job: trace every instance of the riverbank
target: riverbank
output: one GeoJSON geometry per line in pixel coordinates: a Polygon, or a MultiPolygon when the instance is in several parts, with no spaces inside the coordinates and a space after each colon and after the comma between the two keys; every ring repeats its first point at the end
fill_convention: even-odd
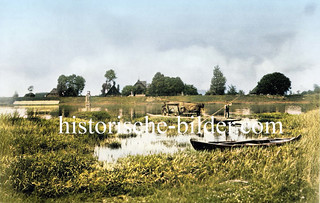
{"type": "MultiPolygon", "coordinates": [[[[222,103],[229,102],[237,98],[235,101],[237,103],[257,104],[258,103],[262,104],[277,103],[319,103],[319,94],[311,94],[309,95],[289,95],[285,96],[269,95],[243,95],[239,96],[235,95],[205,95],[183,96],[171,96],[149,97],[121,97],[123,96],[115,97],[102,97],[92,96],[91,101],[92,105],[100,106],[106,104],[117,104],[120,102],[124,104],[156,103],[162,103],[166,101],[192,102],[215,103],[222,103]]],[[[77,97],[64,97],[36,98],[20,97],[14,99],[10,97],[0,97],[0,105],[9,105],[13,103],[13,101],[30,100],[60,100],[60,104],[65,105],[78,105],[83,106],[85,99],[84,95],[77,97]]]]}
{"type": "MultiPolygon", "coordinates": [[[[235,100],[236,103],[240,103],[255,104],[259,103],[263,104],[276,103],[306,103],[319,102],[319,94],[314,94],[312,95],[292,95],[284,96],[262,95],[243,95],[239,96],[235,95],[205,95],[183,96],[171,96],[149,97],[91,97],[92,105],[115,104],[121,103],[125,104],[129,104],[150,103],[162,103],[166,101],[191,102],[216,103],[224,103],[229,102],[235,100]]],[[[79,103],[84,102],[85,97],[76,97],[72,98],[71,97],[67,98],[60,98],[61,104],[68,105],[78,104],[79,103]]]]}
{"type": "MultiPolygon", "coordinates": [[[[99,135],[81,135],[59,134],[57,119],[46,120],[40,119],[24,119],[13,116],[1,116],[0,121],[0,147],[1,161],[0,165],[1,177],[0,201],[4,202],[13,201],[33,202],[42,200],[59,202],[70,201],[156,201],[183,201],[199,202],[218,201],[247,201],[255,202],[267,201],[271,202],[288,201],[319,202],[319,165],[320,143],[319,133],[320,125],[319,111],[315,110],[299,115],[287,115],[279,117],[284,125],[284,137],[302,135],[301,141],[278,147],[260,148],[244,148],[224,151],[200,152],[191,149],[171,154],[158,154],[143,156],[131,156],[119,159],[116,163],[111,165],[100,162],[93,156],[93,149],[96,144],[102,142],[106,137],[99,135]]],[[[84,121],[80,119],[76,122],[84,121]]]]}

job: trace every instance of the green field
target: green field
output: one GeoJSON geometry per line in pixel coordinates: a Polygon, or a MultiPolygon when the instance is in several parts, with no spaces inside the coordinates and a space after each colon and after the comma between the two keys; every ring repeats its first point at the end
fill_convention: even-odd
{"type": "MultiPolygon", "coordinates": [[[[0,202],[21,202],[52,201],[59,202],[74,201],[137,202],[141,201],[152,202],[215,202],[219,201],[230,202],[319,202],[320,140],[320,119],[319,110],[312,110],[300,115],[290,115],[282,113],[256,115],[261,119],[280,119],[283,124],[285,134],[280,136],[296,136],[302,133],[302,139],[296,142],[277,147],[261,148],[244,148],[222,151],[218,150],[211,152],[199,152],[191,149],[173,154],[162,154],[142,156],[131,156],[120,159],[114,164],[105,164],[98,161],[93,155],[94,146],[106,141],[107,136],[103,135],[58,134],[59,123],[57,118],[47,120],[36,118],[21,119],[16,115],[11,116],[5,115],[0,115],[0,202]]],[[[194,97],[130,98],[117,97],[105,98],[95,97],[91,99],[94,105],[121,102],[128,105],[137,103],[160,102],[167,100],[198,102],[229,101],[235,98],[230,96],[198,96],[194,97]]],[[[238,102],[290,102],[294,103],[305,102],[311,102],[317,105],[317,95],[312,95],[304,99],[300,97],[276,98],[267,98],[263,96],[252,97],[248,96],[240,97],[238,102]]],[[[85,98],[61,98],[61,105],[80,105],[85,98]]],[[[83,116],[76,121],[83,121],[87,117],[83,116]]],[[[102,115],[96,114],[98,120],[102,115]]]]}

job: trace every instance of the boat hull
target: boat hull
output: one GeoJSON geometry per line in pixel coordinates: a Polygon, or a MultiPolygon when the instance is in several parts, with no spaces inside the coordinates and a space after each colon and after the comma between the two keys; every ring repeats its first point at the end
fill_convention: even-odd
{"type": "Polygon", "coordinates": [[[260,147],[277,146],[282,145],[286,143],[298,140],[302,137],[301,136],[300,134],[299,136],[290,138],[286,138],[266,139],[255,140],[237,141],[233,141],[235,142],[230,141],[214,142],[209,142],[199,141],[194,139],[190,139],[190,141],[194,149],[199,150],[207,150],[209,151],[217,149],[228,149],[232,148],[249,147],[260,147]]]}

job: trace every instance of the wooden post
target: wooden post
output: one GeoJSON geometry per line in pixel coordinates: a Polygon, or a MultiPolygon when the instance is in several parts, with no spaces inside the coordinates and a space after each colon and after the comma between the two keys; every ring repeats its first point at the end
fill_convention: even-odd
{"type": "Polygon", "coordinates": [[[86,97],[85,100],[85,107],[86,111],[91,111],[91,107],[90,98],[91,94],[90,96],[90,91],[87,91],[86,97]]]}

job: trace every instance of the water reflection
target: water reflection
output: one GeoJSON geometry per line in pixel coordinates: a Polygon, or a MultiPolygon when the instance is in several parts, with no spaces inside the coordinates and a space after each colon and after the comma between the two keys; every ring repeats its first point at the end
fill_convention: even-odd
{"type": "Polygon", "coordinates": [[[286,106],[285,111],[285,113],[296,115],[301,114],[302,112],[302,107],[298,106],[290,105],[291,106],[286,106]]]}
{"type": "MultiPolygon", "coordinates": [[[[273,104],[275,103],[267,104],[253,104],[237,103],[233,103],[230,109],[230,115],[250,115],[260,113],[269,113],[276,112],[294,114],[305,112],[311,110],[315,108],[315,104],[299,104],[297,105],[293,104],[279,103],[273,104]],[[294,108],[296,110],[290,110],[294,108]]],[[[106,109],[108,113],[114,116],[118,116],[121,109],[123,115],[128,117],[135,118],[144,116],[148,113],[153,114],[161,114],[161,108],[162,104],[157,104],[135,105],[127,105],[129,106],[118,104],[114,104],[110,105],[107,105],[100,109],[106,109]]],[[[223,105],[220,103],[210,103],[206,104],[204,110],[206,115],[210,115],[214,113],[220,109],[223,105]]],[[[78,110],[71,107],[65,106],[70,112],[78,110]]],[[[217,115],[223,115],[223,109],[216,114],[217,115]]]]}

